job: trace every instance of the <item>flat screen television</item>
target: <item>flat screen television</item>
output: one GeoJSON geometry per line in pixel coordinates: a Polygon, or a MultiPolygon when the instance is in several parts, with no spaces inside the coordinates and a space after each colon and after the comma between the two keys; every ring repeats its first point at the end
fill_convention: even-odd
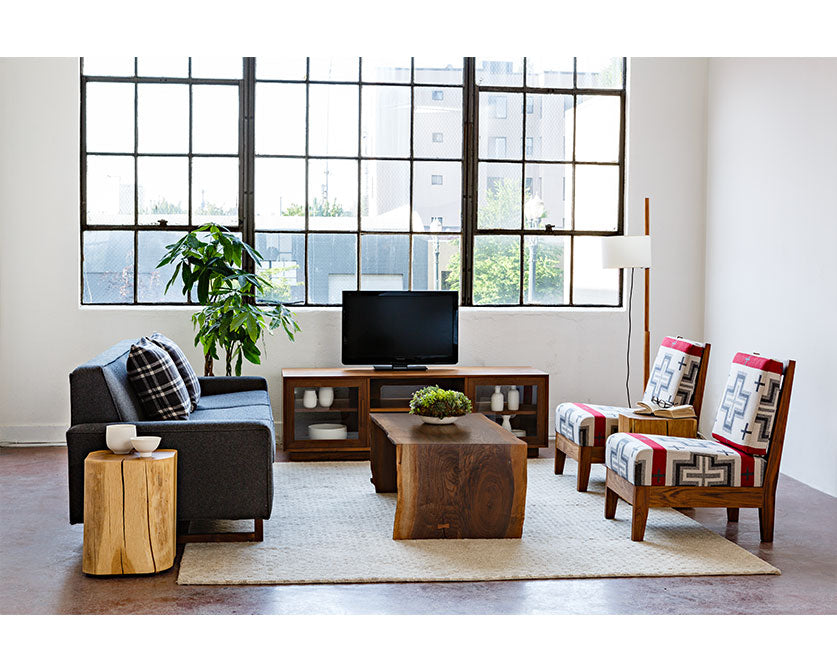
{"type": "Polygon", "coordinates": [[[430,364],[455,364],[458,360],[458,294],[454,291],[344,291],[342,315],[342,363],[348,365],[373,365],[377,368],[421,369],[430,364]]]}

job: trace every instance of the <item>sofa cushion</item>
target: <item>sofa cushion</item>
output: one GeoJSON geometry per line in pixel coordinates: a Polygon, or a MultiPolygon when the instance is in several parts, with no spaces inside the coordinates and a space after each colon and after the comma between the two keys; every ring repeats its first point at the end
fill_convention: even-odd
{"type": "Polygon", "coordinates": [[[767,461],[712,440],[627,433],[615,433],[607,439],[605,454],[605,463],[607,467],[634,485],[645,486],[762,486],[767,461]]]}
{"type": "Polygon", "coordinates": [[[579,445],[588,446],[604,446],[607,437],[617,431],[619,413],[630,413],[629,408],[587,404],[572,402],[565,402],[556,407],[556,432],[579,445]]]}
{"type": "Polygon", "coordinates": [[[680,338],[665,337],[656,356],[643,397],[643,402],[658,401],[666,405],[680,405],[692,403],[699,372],[705,344],[680,338]]]}
{"type": "Polygon", "coordinates": [[[166,351],[146,338],[142,338],[138,343],[132,345],[126,364],[128,379],[136,393],[148,418],[158,420],[184,420],[189,418],[191,402],[184,383],[172,359],[166,351]]]}
{"type": "Polygon", "coordinates": [[[197,375],[182,350],[175,342],[158,332],[153,332],[150,338],[151,341],[162,348],[169,354],[182,378],[190,398],[191,404],[190,410],[195,410],[200,399],[201,395],[201,388],[197,375]]]}
{"type": "Polygon", "coordinates": [[[734,358],[712,430],[712,436],[720,442],[753,455],[765,455],[768,450],[783,379],[783,365],[780,361],[745,353],[737,353],[734,358]]]}
{"type": "Polygon", "coordinates": [[[269,421],[273,425],[272,411],[270,405],[252,405],[250,406],[220,408],[204,408],[200,407],[195,411],[190,414],[189,420],[194,422],[217,421],[224,421],[230,423],[252,420],[269,421]]]}
{"type": "Polygon", "coordinates": [[[270,406],[270,399],[267,390],[249,390],[237,392],[208,395],[203,396],[200,401],[196,410],[231,408],[260,405],[265,405],[270,406]]]}

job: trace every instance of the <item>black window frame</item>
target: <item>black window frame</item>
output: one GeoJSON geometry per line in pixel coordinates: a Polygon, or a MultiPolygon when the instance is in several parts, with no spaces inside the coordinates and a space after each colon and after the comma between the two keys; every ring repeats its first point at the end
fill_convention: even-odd
{"type": "MultiPolygon", "coordinates": [[[[492,86],[477,83],[475,57],[463,57],[462,83],[428,83],[415,81],[415,59],[411,59],[410,82],[377,82],[363,80],[363,58],[358,59],[358,84],[361,100],[363,85],[410,87],[412,105],[411,118],[410,156],[400,159],[410,161],[410,208],[412,213],[414,188],[413,167],[415,161],[439,161],[459,163],[462,177],[461,200],[461,227],[459,232],[442,232],[460,236],[460,301],[463,306],[473,306],[474,239],[480,235],[518,235],[521,241],[520,296],[517,304],[477,304],[482,308],[532,308],[569,307],[602,308],[622,307],[624,303],[624,274],[619,272],[618,301],[613,304],[575,302],[573,282],[574,242],[577,237],[603,237],[622,234],[624,229],[626,105],[627,59],[622,57],[622,87],[618,88],[578,88],[577,59],[573,58],[573,86],[563,88],[530,87],[527,83],[527,58],[523,59],[523,86],[492,86]],[[477,229],[479,163],[486,162],[523,163],[524,178],[526,163],[551,164],[584,165],[616,165],[619,171],[618,218],[616,230],[575,230],[575,201],[573,197],[570,228],[538,229],[477,229]],[[526,154],[526,117],[529,112],[529,95],[552,94],[572,95],[574,104],[579,96],[614,96],[620,99],[619,153],[617,162],[576,161],[573,153],[571,160],[557,161],[532,160],[526,154]],[[436,90],[458,88],[462,90],[462,154],[460,158],[416,158],[413,149],[413,131],[415,111],[415,92],[417,88],[436,90]],[[526,233],[541,236],[559,235],[569,237],[569,262],[564,269],[569,284],[569,303],[524,303],[523,261],[524,237],[526,233]],[[523,151],[520,159],[480,159],[479,154],[479,98],[481,93],[498,94],[523,93],[523,151]]],[[[80,285],[79,296],[81,305],[130,306],[178,306],[194,304],[190,295],[185,301],[138,301],[138,234],[143,231],[189,231],[203,225],[192,221],[192,158],[237,156],[239,163],[238,207],[238,230],[245,242],[256,247],[256,228],[254,207],[255,125],[256,58],[243,57],[241,79],[192,77],[192,58],[186,77],[158,77],[138,76],[135,58],[133,76],[86,75],[80,64],[80,285]],[[189,85],[189,153],[176,155],[188,157],[188,226],[139,224],[137,162],[142,156],[161,156],[155,153],[139,152],[137,140],[137,85],[175,83],[189,85]],[[121,303],[84,301],[84,233],[90,231],[128,231],[133,233],[133,301],[121,303]],[[90,82],[118,82],[134,84],[134,152],[86,152],[86,85],[90,82]],[[133,156],[134,162],[134,225],[89,225],[86,220],[87,155],[133,156]],[[239,92],[239,146],[237,155],[196,153],[192,151],[193,107],[192,92],[195,85],[237,85],[239,92]]],[[[429,231],[413,230],[412,224],[408,231],[369,232],[358,226],[356,279],[358,289],[362,280],[361,243],[363,235],[409,235],[410,242],[408,286],[412,286],[413,235],[432,235],[429,231]]],[[[309,301],[307,248],[309,233],[324,233],[308,230],[307,164],[309,157],[306,138],[305,269],[305,301],[288,304],[301,307],[336,306],[341,304],[317,304],[309,301]]],[[[310,79],[310,59],[306,59],[306,83],[334,84],[339,82],[310,79]]],[[[258,79],[259,82],[300,82],[296,80],[258,79]]],[[[358,147],[358,167],[367,158],[358,147]]],[[[281,233],[285,231],[259,230],[259,233],[281,233]]],[[[308,98],[306,94],[306,127],[308,115],[308,98]]],[[[246,270],[255,270],[247,259],[246,270]]],[[[359,196],[357,207],[360,221],[361,209],[359,196]]],[[[525,193],[525,179],[520,192],[525,193]]]]}

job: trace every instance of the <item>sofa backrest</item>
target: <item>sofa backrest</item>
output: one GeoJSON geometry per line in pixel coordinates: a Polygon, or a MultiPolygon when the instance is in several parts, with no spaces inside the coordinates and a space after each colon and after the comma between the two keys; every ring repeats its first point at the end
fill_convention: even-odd
{"type": "Polygon", "coordinates": [[[131,346],[136,340],[126,340],[118,343],[74,370],[70,375],[71,409],[71,424],[111,422],[130,422],[145,419],[138,399],[128,380],[126,362],[131,346]]]}

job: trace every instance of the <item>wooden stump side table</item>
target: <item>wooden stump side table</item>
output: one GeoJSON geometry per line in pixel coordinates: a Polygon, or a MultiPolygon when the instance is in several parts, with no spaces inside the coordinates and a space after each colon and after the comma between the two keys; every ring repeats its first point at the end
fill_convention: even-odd
{"type": "Polygon", "coordinates": [[[142,458],[138,454],[118,455],[106,450],[91,452],[84,461],[84,512],[83,573],[97,575],[148,574],[163,571],[173,566],[175,555],[177,450],[156,450],[149,458],[142,458]]]}
{"type": "Polygon", "coordinates": [[[618,432],[659,435],[689,438],[695,438],[697,434],[697,418],[679,418],[675,419],[641,414],[631,413],[629,414],[619,414],[618,421],[618,432]]]}

